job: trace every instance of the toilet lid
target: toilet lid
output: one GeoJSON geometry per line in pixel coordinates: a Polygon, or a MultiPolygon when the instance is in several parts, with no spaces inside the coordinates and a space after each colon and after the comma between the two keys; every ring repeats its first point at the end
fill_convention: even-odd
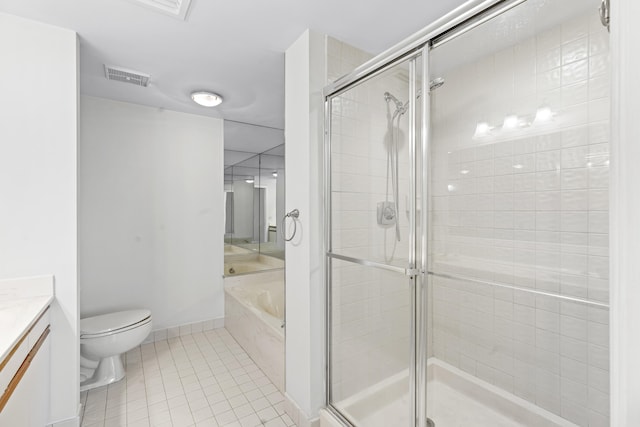
{"type": "Polygon", "coordinates": [[[81,335],[91,335],[107,333],[132,326],[138,323],[142,323],[151,317],[151,312],[147,309],[137,309],[112,313],[81,319],[81,335]]]}

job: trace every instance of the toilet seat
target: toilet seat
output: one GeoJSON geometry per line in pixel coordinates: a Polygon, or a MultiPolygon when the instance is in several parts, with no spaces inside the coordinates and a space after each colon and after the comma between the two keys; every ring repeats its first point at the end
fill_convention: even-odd
{"type": "Polygon", "coordinates": [[[81,319],[81,331],[80,338],[84,339],[99,338],[119,333],[145,325],[151,321],[151,310],[141,309],[139,310],[131,310],[90,317],[81,319]]]}

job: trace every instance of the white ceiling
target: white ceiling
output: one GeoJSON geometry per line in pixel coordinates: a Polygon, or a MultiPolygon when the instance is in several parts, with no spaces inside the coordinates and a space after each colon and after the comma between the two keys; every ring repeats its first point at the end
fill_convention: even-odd
{"type": "MultiPolygon", "coordinates": [[[[306,28],[330,35],[371,53],[378,53],[407,37],[460,4],[465,0],[352,0],[236,0],[230,1],[208,0],[193,0],[186,22],[154,11],[129,0],[0,0],[0,11],[75,30],[80,35],[81,73],[81,93],[89,95],[280,129],[284,129],[284,52],[306,28]],[[151,85],[147,88],[106,80],[103,67],[104,63],[151,74],[151,85]],[[189,97],[190,92],[197,89],[205,89],[217,92],[225,98],[224,103],[215,109],[206,109],[193,104],[189,97]]],[[[225,127],[226,147],[239,151],[261,152],[282,142],[282,136],[275,142],[273,130],[265,130],[265,137],[251,139],[257,129],[233,123],[225,127]],[[266,141],[273,142],[269,148],[266,141]]]]}

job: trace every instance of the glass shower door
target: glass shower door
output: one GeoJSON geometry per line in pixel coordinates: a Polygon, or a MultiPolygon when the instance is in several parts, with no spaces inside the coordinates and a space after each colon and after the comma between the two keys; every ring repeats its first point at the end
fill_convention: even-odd
{"type": "Polygon", "coordinates": [[[419,87],[423,56],[415,54],[409,58],[399,61],[361,82],[327,98],[327,196],[328,200],[327,273],[329,294],[328,315],[328,404],[346,421],[356,426],[378,427],[416,425],[416,398],[425,394],[415,387],[422,383],[417,376],[424,373],[418,367],[418,336],[426,331],[419,324],[417,292],[421,289],[422,279],[416,276],[420,245],[417,214],[418,168],[420,128],[416,119],[420,112],[419,87]]]}
{"type": "Polygon", "coordinates": [[[447,83],[432,95],[431,194],[432,218],[430,277],[432,281],[433,344],[431,357],[438,372],[454,373],[459,384],[435,381],[429,392],[436,425],[480,425],[503,426],[574,425],[595,427],[609,425],[608,261],[609,85],[608,32],[598,19],[598,0],[527,0],[507,9],[491,10],[484,17],[432,40],[430,77],[443,77],[447,83]]]}

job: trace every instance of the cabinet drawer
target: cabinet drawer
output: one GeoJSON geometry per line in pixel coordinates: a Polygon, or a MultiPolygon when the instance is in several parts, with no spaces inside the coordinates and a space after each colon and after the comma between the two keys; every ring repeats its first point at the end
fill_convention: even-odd
{"type": "Polygon", "coordinates": [[[27,337],[19,342],[9,355],[0,371],[0,397],[4,394],[14,376],[15,375],[26,358],[31,348],[28,343],[27,337]]]}
{"type": "Polygon", "coordinates": [[[12,349],[0,365],[0,413],[6,404],[13,391],[28,368],[31,361],[36,354],[39,347],[46,338],[48,331],[50,320],[49,306],[41,315],[36,321],[20,339],[12,349]]]}
{"type": "Polygon", "coordinates": [[[32,327],[28,334],[28,346],[30,350],[36,343],[50,323],[50,311],[51,310],[47,309],[32,327]]]}

